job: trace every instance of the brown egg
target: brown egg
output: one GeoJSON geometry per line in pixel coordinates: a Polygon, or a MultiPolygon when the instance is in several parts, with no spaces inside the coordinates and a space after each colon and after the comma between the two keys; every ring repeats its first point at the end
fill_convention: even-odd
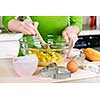
{"type": "Polygon", "coordinates": [[[78,65],[76,61],[75,60],[71,60],[71,62],[70,60],[66,66],[68,70],[72,73],[76,72],[78,69],[78,65]]]}

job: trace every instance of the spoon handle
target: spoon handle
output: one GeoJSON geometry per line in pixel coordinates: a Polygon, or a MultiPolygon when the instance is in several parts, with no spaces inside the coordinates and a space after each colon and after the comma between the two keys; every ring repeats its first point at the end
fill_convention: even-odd
{"type": "MultiPolygon", "coordinates": [[[[48,44],[44,41],[38,30],[36,28],[37,36],[39,37],[41,45],[45,48],[49,48],[48,44]]],[[[30,16],[27,16],[27,20],[28,18],[32,23],[32,20],[30,16]]]]}

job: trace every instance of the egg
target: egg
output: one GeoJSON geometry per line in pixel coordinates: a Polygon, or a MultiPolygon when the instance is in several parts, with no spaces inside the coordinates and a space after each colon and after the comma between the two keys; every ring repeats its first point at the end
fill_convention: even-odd
{"type": "Polygon", "coordinates": [[[76,72],[78,69],[78,65],[76,61],[74,60],[70,60],[67,64],[66,66],[68,70],[72,73],[76,72]]]}

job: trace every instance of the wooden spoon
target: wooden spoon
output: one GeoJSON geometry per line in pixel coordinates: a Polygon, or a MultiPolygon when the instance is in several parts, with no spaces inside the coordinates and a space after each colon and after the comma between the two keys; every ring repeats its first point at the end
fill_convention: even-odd
{"type": "MultiPolygon", "coordinates": [[[[48,43],[45,42],[37,29],[36,28],[37,35],[40,40],[41,45],[45,48],[47,49],[50,48],[48,44],[48,43]]],[[[30,16],[27,16],[27,20],[28,18],[32,23],[32,20],[30,16]]]]}

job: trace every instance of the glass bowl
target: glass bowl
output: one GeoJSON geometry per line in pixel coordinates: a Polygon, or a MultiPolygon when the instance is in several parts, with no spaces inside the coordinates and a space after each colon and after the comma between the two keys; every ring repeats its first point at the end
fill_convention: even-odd
{"type": "Polygon", "coordinates": [[[64,50],[68,49],[68,44],[67,46],[66,42],[63,41],[62,43],[60,40],[60,43],[55,43],[49,44],[49,47],[51,48],[46,49],[42,48],[41,43],[38,42],[40,41],[31,42],[33,41],[27,41],[26,39],[22,38],[20,41],[20,45],[22,53],[25,55],[31,55],[36,54],[36,55],[38,59],[38,66],[41,67],[45,67],[49,64],[55,62],[59,65],[61,65],[64,61],[65,57],[64,50]]]}

